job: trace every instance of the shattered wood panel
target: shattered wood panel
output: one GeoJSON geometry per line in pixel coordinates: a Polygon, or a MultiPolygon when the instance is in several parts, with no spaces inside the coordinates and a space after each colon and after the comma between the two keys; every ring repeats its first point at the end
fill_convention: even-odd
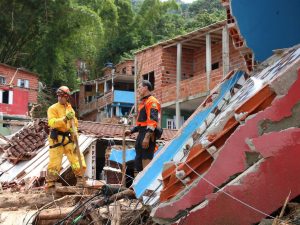
{"type": "MultiPolygon", "coordinates": [[[[161,204],[152,212],[154,216],[160,218],[175,218],[180,212],[197,205],[204,201],[210,193],[213,193],[215,188],[208,183],[207,180],[219,187],[226,184],[238,174],[243,172],[250,164],[247,160],[246,155],[251,149],[249,146],[249,139],[257,137],[268,124],[264,123],[262,128],[259,124],[269,118],[277,120],[291,115],[293,107],[300,100],[299,87],[299,79],[293,84],[297,77],[297,70],[300,66],[300,61],[299,57],[300,53],[300,48],[296,48],[287,50],[283,57],[273,64],[258,74],[253,76],[262,81],[260,88],[267,82],[275,92],[285,96],[281,98],[276,99],[269,108],[247,119],[245,125],[240,126],[228,139],[223,147],[214,155],[215,160],[211,167],[204,176],[205,180],[200,178],[186,191],[183,191],[174,198],[170,202],[161,204]],[[287,96],[286,94],[292,84],[293,85],[287,96]]],[[[253,83],[253,79],[251,79],[232,100],[226,112],[220,114],[218,118],[214,120],[216,128],[222,121],[222,116],[230,115],[230,110],[238,109],[239,103],[244,102],[251,96],[256,87],[253,83]]]]}
{"type": "Polygon", "coordinates": [[[244,83],[245,79],[248,76],[244,73],[240,71],[234,74],[231,72],[221,85],[212,90],[212,93],[204,102],[193,114],[179,131],[175,138],[163,148],[142,173],[135,179],[133,187],[137,196],[140,197],[148,190],[152,190],[158,194],[160,194],[156,191],[160,189],[160,185],[159,179],[161,179],[161,173],[163,169],[164,163],[174,159],[175,161],[180,160],[184,157],[184,152],[186,151],[187,145],[192,146],[196,138],[197,140],[197,130],[203,125],[211,123],[214,118],[216,117],[215,110],[222,108],[225,103],[231,98],[231,94],[237,91],[236,84],[241,84],[237,86],[237,87],[244,83]],[[195,137],[192,136],[195,134],[195,137]]]}

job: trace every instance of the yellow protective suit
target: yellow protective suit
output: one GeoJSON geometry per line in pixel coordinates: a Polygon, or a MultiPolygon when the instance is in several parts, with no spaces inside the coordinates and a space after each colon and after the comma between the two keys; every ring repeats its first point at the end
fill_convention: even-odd
{"type": "MultiPolygon", "coordinates": [[[[62,159],[64,154],[66,155],[71,165],[71,167],[76,177],[82,177],[86,168],[86,164],[83,156],[81,153],[81,158],[83,169],[81,172],[78,158],[76,154],[74,142],[66,135],[62,145],[56,146],[58,147],[49,148],[49,161],[46,180],[48,186],[53,185],[56,180],[60,177],[58,176],[61,169],[62,159]]],[[[71,125],[71,121],[67,120],[67,122],[64,121],[66,114],[72,110],[74,112],[72,107],[68,102],[66,106],[59,103],[56,103],[49,107],[47,114],[48,114],[48,124],[51,129],[55,129],[61,132],[70,132],[72,127],[71,125]]],[[[62,142],[63,136],[58,133],[57,140],[51,139],[53,138],[48,137],[49,143],[49,147],[62,142]]],[[[75,117],[75,125],[77,129],[79,123],[75,117]]]]}

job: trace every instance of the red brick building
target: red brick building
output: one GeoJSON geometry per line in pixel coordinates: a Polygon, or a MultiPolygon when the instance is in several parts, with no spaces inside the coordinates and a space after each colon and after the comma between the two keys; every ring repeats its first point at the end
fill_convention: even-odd
{"type": "Polygon", "coordinates": [[[24,119],[28,118],[28,113],[29,109],[32,105],[37,103],[38,89],[38,75],[34,73],[28,71],[22,68],[17,68],[4,64],[0,64],[0,111],[4,119],[24,119]]]}
{"type": "Polygon", "coordinates": [[[180,127],[183,123],[200,104],[210,92],[222,79],[229,71],[237,69],[246,69],[245,63],[239,51],[234,48],[232,40],[229,36],[226,21],[222,21],[197,30],[154,45],[136,52],[135,61],[136,59],[136,70],[138,82],[144,79],[149,80],[154,87],[153,95],[158,98],[162,105],[162,127],[174,129],[178,123],[180,127]]]}
{"type": "Polygon", "coordinates": [[[85,120],[96,121],[100,121],[104,118],[120,117],[126,115],[128,115],[131,108],[134,104],[134,75],[133,60],[124,60],[114,66],[112,65],[108,66],[103,69],[104,76],[100,78],[93,80],[86,81],[82,82],[80,86],[79,103],[79,115],[81,119],[85,120]]]}

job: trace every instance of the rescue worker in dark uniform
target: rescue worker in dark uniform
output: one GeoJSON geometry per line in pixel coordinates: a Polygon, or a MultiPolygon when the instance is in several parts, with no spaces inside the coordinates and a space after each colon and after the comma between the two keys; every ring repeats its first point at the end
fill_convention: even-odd
{"type": "Polygon", "coordinates": [[[50,133],[48,138],[49,142],[49,162],[47,170],[46,183],[46,189],[47,191],[54,187],[58,179],[62,164],[63,155],[66,155],[70,163],[77,180],[77,185],[81,186],[84,182],[83,175],[86,168],[86,164],[83,156],[81,153],[81,161],[83,167],[81,171],[79,160],[76,154],[75,149],[75,145],[72,139],[71,134],[73,132],[71,122],[73,119],[75,123],[75,130],[78,126],[78,122],[75,116],[75,112],[71,105],[68,101],[70,97],[70,92],[69,88],[65,86],[61,86],[56,92],[58,100],[58,102],[49,107],[47,114],[48,116],[48,124],[50,129],[50,133]]]}
{"type": "Polygon", "coordinates": [[[135,161],[135,167],[138,172],[142,171],[151,161],[154,155],[154,151],[156,146],[155,130],[158,126],[160,115],[161,108],[159,101],[155,97],[151,95],[152,86],[150,82],[144,79],[138,88],[138,93],[140,98],[140,102],[138,106],[138,110],[136,126],[129,130],[125,130],[125,136],[138,132],[138,134],[135,145],[136,154],[135,161]]]}

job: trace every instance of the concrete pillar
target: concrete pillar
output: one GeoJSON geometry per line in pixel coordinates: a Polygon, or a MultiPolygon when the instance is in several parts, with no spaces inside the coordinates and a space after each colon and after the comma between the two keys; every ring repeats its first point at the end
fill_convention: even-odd
{"type": "Polygon", "coordinates": [[[182,67],[181,69],[182,61],[182,43],[178,43],[177,46],[177,55],[176,72],[176,119],[175,123],[176,125],[176,129],[179,129],[180,127],[180,116],[181,118],[180,107],[179,99],[180,97],[180,85],[181,79],[182,67]]]}
{"type": "Polygon", "coordinates": [[[210,91],[210,85],[211,69],[211,63],[212,65],[211,60],[212,62],[211,57],[211,37],[209,32],[207,35],[206,33],[206,67],[207,83],[207,91],[210,91]]]}
{"type": "Polygon", "coordinates": [[[120,108],[117,104],[116,109],[116,116],[119,117],[120,115],[120,108]]]}
{"type": "Polygon", "coordinates": [[[114,92],[114,78],[115,70],[113,67],[112,72],[112,92],[114,92]]]}
{"type": "Polygon", "coordinates": [[[108,92],[107,91],[107,81],[105,79],[104,84],[104,93],[108,92]]]}
{"type": "Polygon", "coordinates": [[[229,56],[229,37],[227,25],[226,24],[223,28],[222,33],[222,50],[223,72],[223,77],[224,77],[228,74],[229,70],[229,63],[230,65],[229,56]]]}
{"type": "Polygon", "coordinates": [[[114,111],[113,113],[114,109],[114,106],[111,106],[110,110],[111,108],[110,113],[110,118],[114,117],[113,116],[114,111]]]}

